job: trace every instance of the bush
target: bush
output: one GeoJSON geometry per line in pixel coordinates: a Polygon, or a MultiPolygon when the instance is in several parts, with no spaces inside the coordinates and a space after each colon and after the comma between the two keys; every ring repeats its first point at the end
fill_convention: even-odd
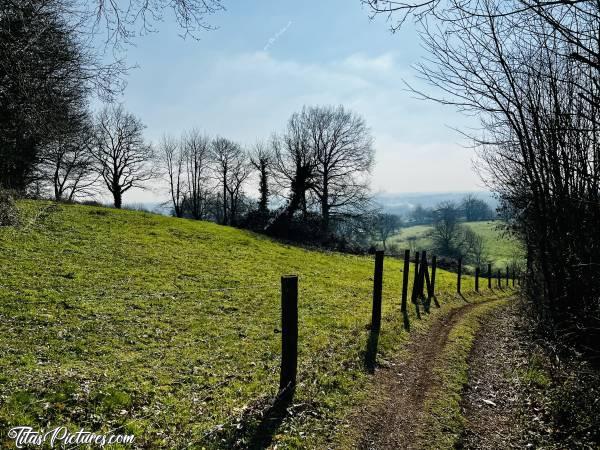
{"type": "Polygon", "coordinates": [[[15,203],[14,196],[8,191],[0,189],[0,226],[15,226],[19,224],[19,216],[18,209],[15,203]]]}

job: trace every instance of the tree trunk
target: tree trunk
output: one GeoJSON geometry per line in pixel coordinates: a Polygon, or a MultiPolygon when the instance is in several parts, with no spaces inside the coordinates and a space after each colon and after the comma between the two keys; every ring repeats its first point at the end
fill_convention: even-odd
{"type": "Polygon", "coordinates": [[[321,205],[322,223],[323,231],[327,232],[329,229],[330,209],[329,205],[328,184],[328,175],[326,171],[324,174],[322,195],[321,198],[321,205]]]}
{"type": "Polygon", "coordinates": [[[121,209],[122,207],[122,193],[120,189],[115,189],[113,192],[114,203],[114,207],[117,209],[121,209]]]}

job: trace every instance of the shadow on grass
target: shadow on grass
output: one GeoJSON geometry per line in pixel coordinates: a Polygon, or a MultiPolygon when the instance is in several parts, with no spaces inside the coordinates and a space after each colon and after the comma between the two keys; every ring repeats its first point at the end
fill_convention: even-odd
{"type": "Polygon", "coordinates": [[[251,449],[265,449],[270,447],[276,434],[286,417],[294,413],[292,404],[294,391],[283,392],[273,399],[265,397],[259,399],[252,405],[246,408],[242,415],[224,426],[221,426],[209,434],[203,443],[208,448],[251,449]]]}
{"type": "Polygon", "coordinates": [[[472,303],[461,293],[456,294],[466,303],[472,303]]]}
{"type": "Polygon", "coordinates": [[[378,345],[379,335],[379,331],[371,330],[368,337],[364,358],[364,368],[370,373],[374,373],[376,364],[377,351],[378,345]]]}
{"type": "Polygon", "coordinates": [[[278,397],[274,400],[273,404],[264,411],[263,416],[258,425],[254,433],[250,438],[248,444],[248,449],[263,449],[268,447],[272,444],[273,437],[279,428],[288,413],[288,408],[291,404],[293,397],[291,396],[285,396],[283,397],[278,397]]]}

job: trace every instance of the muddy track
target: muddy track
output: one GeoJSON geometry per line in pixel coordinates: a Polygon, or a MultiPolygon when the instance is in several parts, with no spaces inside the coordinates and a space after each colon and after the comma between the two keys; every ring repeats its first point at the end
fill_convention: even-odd
{"type": "Polygon", "coordinates": [[[407,346],[408,360],[398,362],[377,370],[373,380],[374,391],[369,402],[353,415],[350,421],[351,427],[357,430],[354,447],[360,449],[414,449],[421,448],[420,442],[421,426],[425,420],[424,402],[428,393],[438,384],[433,372],[435,366],[444,349],[450,332],[464,315],[482,303],[467,304],[452,311],[436,320],[427,331],[416,335],[407,346]]]}

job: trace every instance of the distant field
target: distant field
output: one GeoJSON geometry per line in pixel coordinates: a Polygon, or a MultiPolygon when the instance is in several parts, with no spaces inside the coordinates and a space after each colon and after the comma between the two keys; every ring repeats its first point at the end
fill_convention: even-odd
{"type": "MultiPolygon", "coordinates": [[[[472,229],[483,237],[489,258],[496,264],[501,267],[515,259],[523,259],[523,252],[518,242],[502,231],[498,229],[499,222],[495,221],[488,222],[465,222],[464,224],[472,229]]],[[[405,249],[409,248],[417,250],[430,250],[432,246],[432,241],[430,234],[432,227],[428,225],[419,225],[405,228],[404,228],[395,236],[389,241],[399,249],[405,249]]]]}
{"type": "MultiPolygon", "coordinates": [[[[139,448],[228,448],[260,422],[259,407],[277,391],[280,344],[280,274],[297,273],[300,277],[300,335],[299,380],[293,415],[279,427],[273,441],[281,448],[325,447],[347,410],[358,401],[368,376],[362,365],[371,311],[373,258],[309,251],[278,243],[252,233],[208,223],[164,217],[146,213],[31,201],[19,203],[24,217],[22,228],[0,228],[0,446],[7,445],[6,432],[11,426],[28,425],[35,428],[62,425],[102,432],[113,429],[135,434],[139,448]]],[[[385,261],[382,333],[379,338],[380,360],[398,351],[407,338],[399,312],[401,272],[399,261],[389,258],[385,261]]],[[[431,312],[437,315],[465,302],[454,295],[455,275],[442,271],[438,272],[438,296],[444,308],[431,312]]],[[[418,331],[428,326],[427,314],[417,321],[411,308],[411,328],[418,331]]],[[[463,292],[474,300],[472,278],[464,277],[463,292]]]]}

